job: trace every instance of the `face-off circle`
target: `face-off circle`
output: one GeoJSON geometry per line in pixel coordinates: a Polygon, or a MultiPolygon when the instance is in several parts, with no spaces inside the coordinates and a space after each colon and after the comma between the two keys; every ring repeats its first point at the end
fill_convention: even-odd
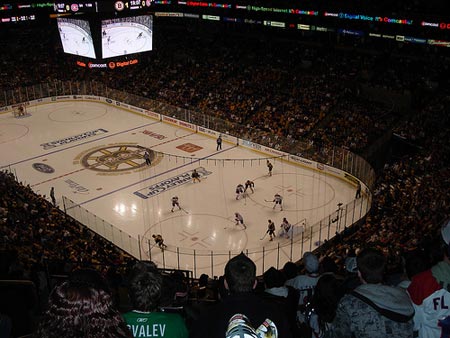
{"type": "Polygon", "coordinates": [[[123,172],[142,168],[146,166],[144,156],[145,151],[148,150],[151,162],[156,158],[156,154],[154,151],[136,145],[126,144],[120,144],[116,145],[112,145],[100,147],[89,151],[81,157],[80,162],[82,166],[88,169],[99,172],[106,173],[123,172]]]}

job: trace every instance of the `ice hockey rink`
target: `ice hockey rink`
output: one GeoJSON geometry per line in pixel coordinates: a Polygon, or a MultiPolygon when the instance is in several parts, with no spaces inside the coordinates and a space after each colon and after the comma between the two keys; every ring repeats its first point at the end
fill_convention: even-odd
{"type": "MultiPolygon", "coordinates": [[[[343,228],[343,215],[319,232],[309,230],[311,225],[339,214],[339,205],[347,205],[354,200],[355,186],[346,181],[317,170],[312,170],[224,141],[221,150],[216,150],[216,142],[214,138],[99,102],[69,101],[27,107],[25,116],[15,117],[9,113],[0,114],[0,136],[1,168],[11,170],[22,183],[29,184],[36,193],[49,197],[50,188],[54,187],[58,207],[141,259],[151,259],[161,267],[191,270],[196,278],[202,273],[219,276],[223,274],[223,267],[229,258],[242,251],[248,254],[255,261],[259,274],[273,266],[281,268],[286,261],[300,259],[303,252],[315,249],[322,241],[343,228]],[[275,222],[277,235],[284,216],[293,225],[294,233],[289,238],[278,236],[271,242],[266,232],[269,218],[275,222]],[[254,193],[250,192],[237,200],[235,190],[239,183],[243,184],[247,179],[255,182],[254,193]],[[168,247],[163,251],[153,244],[152,234],[162,234],[168,247]],[[283,195],[283,211],[271,201],[276,193],[283,195]],[[243,215],[246,227],[235,225],[234,216],[235,211],[243,215]],[[180,209],[171,210],[171,197],[179,196],[180,209]],[[191,177],[192,169],[199,171],[201,182],[193,183],[191,177]],[[268,157],[274,166],[273,175],[269,177],[266,163],[268,157]],[[145,165],[144,150],[150,149],[151,165],[145,165]]],[[[363,203],[364,197],[353,203],[363,203]]]]}
{"type": "Polygon", "coordinates": [[[105,58],[148,51],[152,50],[152,31],[147,27],[135,23],[127,22],[123,22],[109,25],[102,26],[102,57],[105,58]]]}

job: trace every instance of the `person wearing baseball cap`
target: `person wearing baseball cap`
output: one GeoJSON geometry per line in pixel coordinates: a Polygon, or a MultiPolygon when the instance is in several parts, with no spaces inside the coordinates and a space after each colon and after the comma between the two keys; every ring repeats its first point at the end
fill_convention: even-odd
{"type": "Polygon", "coordinates": [[[319,259],[314,253],[310,252],[305,252],[303,256],[303,264],[305,268],[306,272],[286,281],[285,285],[290,286],[298,290],[300,294],[298,305],[297,320],[301,323],[305,323],[305,306],[311,299],[316,285],[319,278],[319,259]]]}

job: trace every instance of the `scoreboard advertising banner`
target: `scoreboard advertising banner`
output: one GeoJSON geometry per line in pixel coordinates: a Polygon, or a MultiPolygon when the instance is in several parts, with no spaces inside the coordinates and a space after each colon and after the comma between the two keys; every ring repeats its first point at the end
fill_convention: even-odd
{"type": "Polygon", "coordinates": [[[111,70],[125,68],[131,66],[136,65],[139,63],[139,59],[135,58],[134,58],[130,60],[116,61],[103,62],[91,61],[87,62],[82,60],[77,60],[76,63],[77,66],[90,69],[103,69],[101,70],[109,69],[111,70]]]}

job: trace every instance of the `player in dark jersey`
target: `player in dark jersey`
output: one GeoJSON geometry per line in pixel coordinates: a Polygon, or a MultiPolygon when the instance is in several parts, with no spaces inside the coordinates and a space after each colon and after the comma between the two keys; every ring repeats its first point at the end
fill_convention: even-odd
{"type": "Polygon", "coordinates": [[[194,169],[191,176],[192,176],[193,182],[194,184],[196,181],[200,182],[200,177],[199,173],[195,170],[197,169],[194,169]]]}
{"type": "Polygon", "coordinates": [[[361,198],[361,184],[358,180],[356,193],[355,195],[355,199],[361,198]]]}
{"type": "Polygon", "coordinates": [[[162,236],[159,234],[155,235],[154,233],[152,236],[154,239],[155,243],[162,251],[167,248],[167,245],[164,244],[164,240],[162,236]]]}
{"type": "Polygon", "coordinates": [[[216,150],[217,151],[222,149],[222,138],[220,134],[216,141],[217,145],[216,150]]]}
{"type": "Polygon", "coordinates": [[[268,233],[270,237],[270,240],[271,242],[276,235],[275,234],[275,225],[273,221],[269,219],[268,222],[268,228],[266,232],[267,233],[268,233]]]}
{"type": "Polygon", "coordinates": [[[272,163],[268,160],[267,159],[268,174],[270,176],[272,176],[272,171],[273,167],[272,163]]]}
{"type": "Polygon", "coordinates": [[[246,192],[248,188],[249,189],[253,192],[251,193],[254,193],[254,187],[255,185],[253,181],[249,180],[248,179],[245,183],[245,187],[244,192],[246,192]]]}

